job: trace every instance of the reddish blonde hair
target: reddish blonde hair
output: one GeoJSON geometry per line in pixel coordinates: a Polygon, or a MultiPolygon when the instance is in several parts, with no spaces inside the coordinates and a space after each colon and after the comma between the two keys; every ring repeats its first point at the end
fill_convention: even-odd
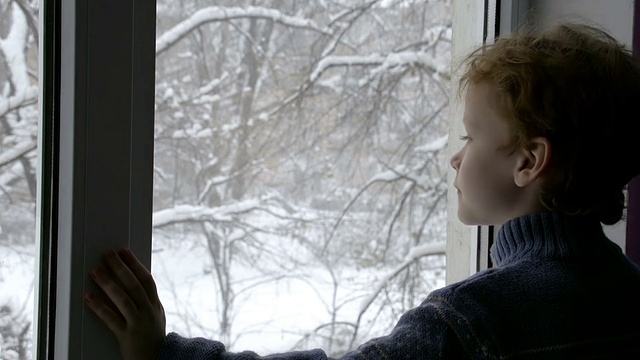
{"type": "Polygon", "coordinates": [[[545,185],[540,199],[548,209],[572,215],[596,216],[601,223],[612,224],[621,219],[625,205],[624,188],[631,179],[640,173],[640,148],[636,142],[635,124],[640,108],[640,66],[629,50],[600,28],[584,24],[565,23],[540,34],[536,34],[530,29],[499,39],[493,44],[483,46],[471,53],[466,60],[468,65],[460,81],[462,92],[471,84],[490,82],[497,91],[505,117],[509,120],[515,133],[514,146],[527,146],[528,140],[534,137],[546,137],[551,144],[552,154],[551,166],[545,175],[545,185]]]}

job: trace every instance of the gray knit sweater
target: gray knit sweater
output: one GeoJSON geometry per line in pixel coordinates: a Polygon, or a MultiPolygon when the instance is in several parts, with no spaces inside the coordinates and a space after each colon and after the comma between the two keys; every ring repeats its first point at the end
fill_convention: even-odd
{"type": "MultiPolygon", "coordinates": [[[[599,223],[581,218],[571,218],[545,212],[513,219],[501,227],[491,252],[495,267],[472,276],[467,279],[432,292],[421,305],[405,313],[389,335],[371,340],[339,359],[600,359],[640,359],[640,269],[623,255],[619,247],[606,238],[599,223]]],[[[169,333],[162,347],[160,360],[254,359],[311,360],[329,359],[321,349],[260,356],[252,352],[231,353],[226,351],[222,343],[201,338],[184,338],[175,333],[169,333]]]]}

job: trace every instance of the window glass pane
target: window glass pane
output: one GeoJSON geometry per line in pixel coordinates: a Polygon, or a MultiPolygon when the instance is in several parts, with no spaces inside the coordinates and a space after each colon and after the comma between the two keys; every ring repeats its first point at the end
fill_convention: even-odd
{"type": "Polygon", "coordinates": [[[248,349],[262,353],[320,347],[335,356],[371,337],[386,334],[404,311],[419,304],[431,290],[444,285],[444,252],[446,233],[446,185],[451,23],[450,0],[326,1],[240,1],[158,0],[154,201],[152,269],[168,316],[167,331],[222,340],[232,352],[248,349]]]}
{"type": "Polygon", "coordinates": [[[34,276],[34,262],[36,250],[35,223],[37,180],[36,172],[37,164],[38,108],[38,1],[33,0],[15,1],[0,0],[0,359],[31,359],[32,343],[34,276]]]}

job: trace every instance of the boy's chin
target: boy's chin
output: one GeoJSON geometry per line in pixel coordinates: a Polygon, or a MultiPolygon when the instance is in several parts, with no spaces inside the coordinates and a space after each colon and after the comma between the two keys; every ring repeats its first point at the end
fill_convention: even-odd
{"type": "Polygon", "coordinates": [[[489,219],[485,219],[478,217],[471,216],[470,214],[466,214],[459,209],[458,210],[458,216],[459,221],[465,225],[472,226],[500,226],[503,222],[498,221],[489,219]]]}
{"type": "Polygon", "coordinates": [[[472,226],[485,226],[490,224],[485,224],[482,222],[464,217],[460,216],[458,216],[459,221],[465,225],[472,226]]]}

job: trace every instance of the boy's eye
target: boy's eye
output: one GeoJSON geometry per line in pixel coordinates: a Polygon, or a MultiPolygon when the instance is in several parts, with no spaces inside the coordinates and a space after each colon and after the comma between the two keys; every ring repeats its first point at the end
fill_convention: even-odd
{"type": "Polygon", "coordinates": [[[459,138],[461,139],[459,140],[466,141],[470,140],[470,137],[467,135],[461,135],[459,138]]]}

